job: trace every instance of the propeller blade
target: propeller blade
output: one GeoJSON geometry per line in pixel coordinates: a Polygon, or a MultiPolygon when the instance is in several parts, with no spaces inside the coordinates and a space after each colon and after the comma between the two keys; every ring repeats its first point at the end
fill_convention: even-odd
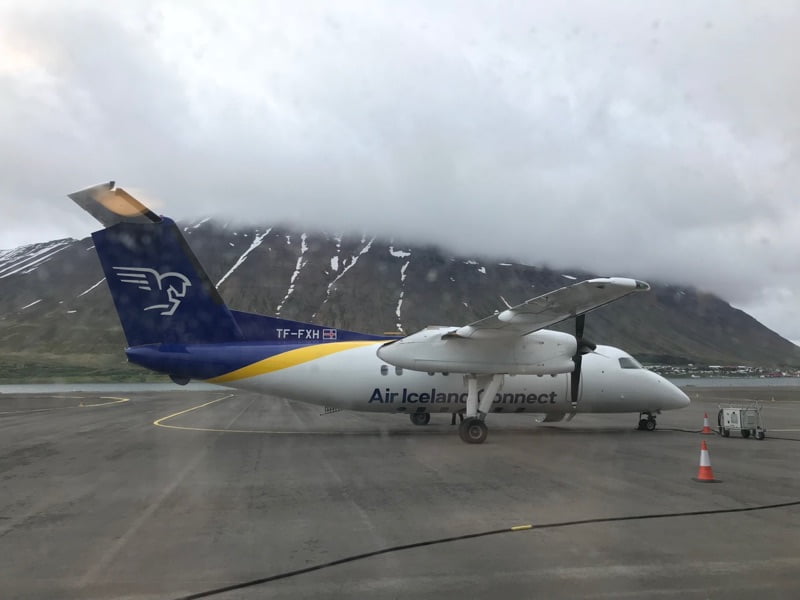
{"type": "Polygon", "coordinates": [[[576,339],[581,340],[583,336],[585,324],[585,313],[576,317],[576,331],[575,335],[576,339]]]}
{"type": "Polygon", "coordinates": [[[573,410],[576,406],[578,401],[578,396],[582,363],[582,355],[578,352],[573,358],[575,365],[575,367],[571,374],[571,402],[573,410]]]}
{"type": "Polygon", "coordinates": [[[590,340],[583,338],[585,326],[585,314],[581,314],[576,317],[575,326],[575,335],[577,346],[575,355],[573,356],[573,360],[575,367],[571,374],[571,383],[570,388],[572,409],[575,410],[577,406],[580,386],[580,382],[582,366],[582,355],[592,352],[596,349],[596,344],[590,340]]]}

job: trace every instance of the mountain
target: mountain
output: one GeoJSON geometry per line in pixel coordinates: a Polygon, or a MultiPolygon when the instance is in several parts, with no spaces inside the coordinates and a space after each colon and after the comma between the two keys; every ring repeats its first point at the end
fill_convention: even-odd
{"type": "MultiPolygon", "coordinates": [[[[431,324],[465,324],[540,294],[596,274],[577,271],[565,272],[482,257],[455,257],[434,246],[416,246],[374,238],[301,233],[284,227],[233,226],[206,219],[184,227],[184,233],[225,300],[234,308],[368,332],[415,331],[431,324]]],[[[64,239],[0,252],[0,368],[7,377],[25,377],[46,367],[51,374],[78,368],[82,373],[135,372],[124,364],[124,339],[90,238],[79,240],[64,239]]],[[[595,311],[587,319],[586,336],[597,342],[622,347],[643,360],[653,362],[800,366],[800,349],[718,297],[679,285],[654,284],[651,293],[634,295],[595,311]]],[[[563,323],[561,328],[569,332],[572,323],[563,323]]]]}

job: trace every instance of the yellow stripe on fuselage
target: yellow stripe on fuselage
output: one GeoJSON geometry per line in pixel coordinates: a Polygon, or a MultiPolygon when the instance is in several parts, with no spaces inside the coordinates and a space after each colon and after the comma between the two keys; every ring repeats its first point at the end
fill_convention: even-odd
{"type": "Polygon", "coordinates": [[[291,367],[339,352],[363,346],[380,344],[381,342],[368,341],[364,342],[335,342],[313,345],[288,351],[262,360],[228,373],[206,380],[210,383],[217,383],[221,384],[265,374],[291,367]]]}

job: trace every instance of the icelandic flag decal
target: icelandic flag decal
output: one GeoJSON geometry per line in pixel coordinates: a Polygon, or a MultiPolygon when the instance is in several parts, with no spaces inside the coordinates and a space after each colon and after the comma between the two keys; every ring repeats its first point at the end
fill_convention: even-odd
{"type": "Polygon", "coordinates": [[[322,339],[325,340],[336,340],[337,338],[337,330],[335,329],[323,329],[322,332],[322,339]]]}

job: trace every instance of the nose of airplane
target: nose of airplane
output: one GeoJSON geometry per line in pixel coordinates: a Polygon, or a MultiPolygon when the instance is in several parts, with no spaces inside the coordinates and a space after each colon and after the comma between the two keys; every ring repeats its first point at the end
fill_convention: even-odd
{"type": "Polygon", "coordinates": [[[665,401],[667,405],[664,409],[677,409],[687,407],[690,403],[690,398],[679,388],[663,377],[659,376],[660,379],[663,384],[662,389],[666,396],[665,401]]]}

